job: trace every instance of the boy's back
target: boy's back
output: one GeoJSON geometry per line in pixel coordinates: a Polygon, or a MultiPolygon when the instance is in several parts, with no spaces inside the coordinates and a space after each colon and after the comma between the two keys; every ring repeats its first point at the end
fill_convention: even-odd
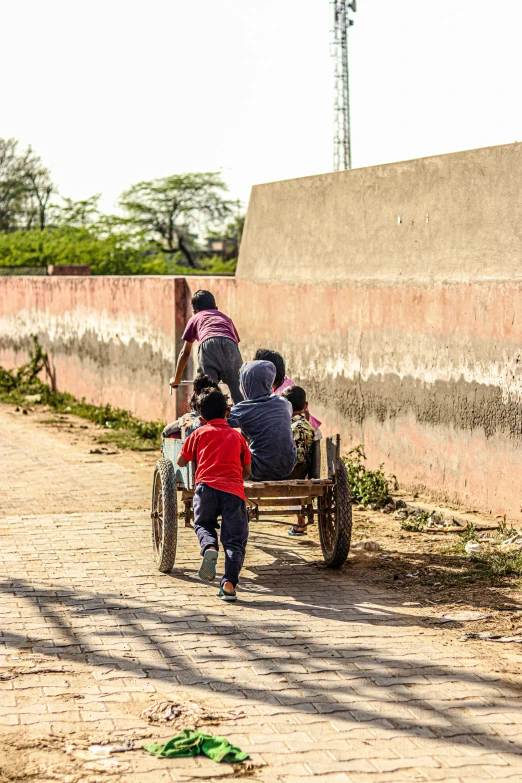
{"type": "Polygon", "coordinates": [[[310,468],[312,457],[312,448],[315,437],[315,430],[307,419],[304,413],[294,413],[291,426],[294,439],[296,446],[298,463],[303,464],[310,468]]]}
{"type": "Polygon", "coordinates": [[[227,338],[238,344],[240,340],[238,333],[233,322],[227,315],[216,309],[198,311],[189,320],[183,334],[182,339],[189,342],[196,340],[201,343],[208,339],[218,337],[227,338]]]}
{"type": "Polygon", "coordinates": [[[181,382],[183,372],[188,362],[194,341],[198,341],[198,370],[217,382],[225,382],[235,404],[243,398],[239,386],[239,371],[243,360],[238,346],[240,338],[233,322],[228,316],[218,310],[213,294],[205,290],[199,290],[192,296],[192,306],[193,314],[189,320],[182,336],[184,343],[178,358],[174,376],[170,381],[172,387],[177,388],[181,382]]]}
{"type": "Polygon", "coordinates": [[[289,476],[296,463],[296,450],[291,427],[292,408],[289,402],[281,397],[271,395],[272,385],[276,370],[272,363],[263,361],[247,362],[241,369],[241,378],[242,390],[248,398],[233,407],[228,421],[231,427],[238,427],[249,439],[252,458],[252,480],[283,480],[289,476]]]}
{"type": "Polygon", "coordinates": [[[196,487],[193,500],[194,528],[199,541],[202,560],[199,575],[204,582],[211,582],[215,579],[219,545],[217,530],[220,529],[221,542],[225,551],[225,571],[218,596],[221,600],[236,601],[236,589],[245,554],[248,537],[248,517],[243,480],[250,475],[250,452],[243,436],[231,429],[226,421],[227,409],[227,400],[219,389],[206,389],[198,398],[196,405],[205,424],[193,433],[185,442],[177,462],[181,468],[195,458],[197,463],[196,470],[196,487]],[[217,524],[221,516],[221,527],[217,524]]]}
{"type": "Polygon", "coordinates": [[[243,465],[248,464],[250,460],[248,446],[240,433],[229,427],[226,419],[215,419],[194,431],[184,443],[181,454],[188,461],[196,460],[196,484],[202,483],[215,489],[233,494],[245,500],[242,472],[243,465]]]}

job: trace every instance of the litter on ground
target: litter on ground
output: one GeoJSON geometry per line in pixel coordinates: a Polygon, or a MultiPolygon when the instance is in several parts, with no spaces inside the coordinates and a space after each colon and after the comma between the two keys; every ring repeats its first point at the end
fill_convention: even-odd
{"type": "Polygon", "coordinates": [[[445,612],[435,616],[434,621],[439,623],[456,622],[465,622],[478,621],[490,618],[491,614],[478,611],[455,611],[453,612],[445,612]]]}
{"type": "Polygon", "coordinates": [[[363,551],[381,551],[381,546],[378,541],[368,540],[362,540],[354,543],[351,548],[352,550],[363,551]]]}
{"type": "Polygon", "coordinates": [[[179,723],[188,724],[192,726],[196,726],[201,723],[217,723],[224,720],[233,720],[245,717],[245,713],[241,710],[225,711],[207,709],[196,703],[190,701],[178,702],[168,700],[154,703],[141,713],[141,717],[151,722],[158,722],[171,723],[177,727],[179,723]]]}
{"type": "Polygon", "coordinates": [[[174,758],[201,755],[205,755],[215,761],[232,763],[244,761],[248,758],[248,754],[243,751],[238,747],[231,744],[226,738],[202,733],[188,729],[185,729],[165,743],[143,743],[142,748],[152,755],[163,758],[174,758]]]}
{"type": "Polygon", "coordinates": [[[460,641],[467,641],[471,639],[477,639],[496,642],[507,643],[511,642],[516,643],[522,643],[522,636],[504,636],[490,632],[480,632],[478,633],[468,633],[461,637],[460,641]]]}

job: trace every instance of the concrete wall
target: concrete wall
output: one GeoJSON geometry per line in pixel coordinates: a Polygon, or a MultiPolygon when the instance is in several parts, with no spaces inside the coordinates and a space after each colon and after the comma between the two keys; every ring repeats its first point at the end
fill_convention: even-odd
{"type": "Polygon", "coordinates": [[[522,199],[520,195],[522,172],[522,144],[508,145],[256,186],[252,190],[242,245],[238,277],[258,282],[331,283],[353,281],[432,282],[441,280],[516,279],[521,277],[520,248],[522,225],[522,199]]]}
{"type": "MultiPolygon", "coordinates": [[[[33,331],[50,350],[57,370],[58,385],[95,402],[108,402],[132,409],[145,418],[174,418],[175,398],[169,398],[167,384],[188,312],[191,292],[200,287],[213,289],[220,308],[232,315],[241,334],[243,358],[250,359],[258,346],[278,348],[286,357],[289,374],[307,389],[313,412],[324,420],[326,432],[340,431],[345,448],[363,442],[372,465],[381,462],[407,486],[428,489],[433,495],[521,518],[519,465],[522,452],[522,352],[521,199],[522,144],[254,187],[249,207],[237,278],[180,278],[0,279],[0,363],[21,362],[33,331]]],[[[179,392],[176,406],[181,410],[184,396],[179,392]]]]}

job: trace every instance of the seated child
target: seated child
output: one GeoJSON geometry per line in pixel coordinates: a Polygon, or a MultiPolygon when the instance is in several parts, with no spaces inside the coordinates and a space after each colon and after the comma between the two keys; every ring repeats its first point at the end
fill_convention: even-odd
{"type": "Polygon", "coordinates": [[[250,450],[252,458],[252,480],[257,481],[275,481],[287,478],[295,466],[297,458],[295,445],[291,427],[292,407],[286,399],[271,395],[276,370],[274,365],[267,361],[253,361],[243,364],[240,371],[240,386],[245,399],[232,408],[228,421],[231,427],[240,428],[242,432],[250,441],[250,450]]]}
{"type": "Polygon", "coordinates": [[[204,389],[211,388],[219,388],[217,383],[203,373],[199,373],[194,380],[193,385],[193,392],[189,400],[189,411],[185,414],[166,426],[162,432],[162,438],[171,438],[182,439],[184,435],[188,435],[194,430],[201,426],[200,416],[199,412],[196,408],[197,399],[204,389]]]}
{"type": "Polygon", "coordinates": [[[225,567],[218,598],[227,601],[237,601],[236,588],[245,555],[248,536],[248,517],[243,482],[250,474],[251,458],[247,443],[241,434],[229,427],[227,422],[228,400],[219,389],[207,389],[198,397],[197,406],[203,420],[203,426],[195,430],[185,441],[177,462],[181,468],[196,459],[196,488],[193,501],[194,519],[194,528],[198,538],[203,559],[199,571],[200,580],[211,582],[215,579],[218,554],[217,518],[221,516],[221,541],[225,554],[225,567]]]}
{"type": "Polygon", "coordinates": [[[182,375],[190,356],[193,343],[198,341],[198,369],[216,382],[222,381],[228,386],[233,402],[237,403],[243,398],[239,386],[239,370],[243,361],[238,346],[240,339],[233,322],[228,316],[218,310],[213,294],[209,291],[199,290],[192,297],[192,316],[189,320],[182,336],[184,345],[179,355],[174,375],[170,380],[170,385],[176,389],[181,382],[182,375]]]}
{"type": "MultiPolygon", "coordinates": [[[[258,349],[253,360],[263,360],[270,361],[276,366],[276,376],[274,380],[273,393],[281,397],[284,390],[289,387],[295,385],[293,381],[286,375],[286,367],[284,359],[279,352],[268,349],[258,349]]],[[[307,417],[315,431],[315,439],[318,440],[323,437],[319,429],[321,422],[310,414],[307,407],[307,417]]]]}
{"type": "MultiPolygon", "coordinates": [[[[294,479],[302,479],[306,478],[311,468],[313,443],[315,438],[315,431],[306,417],[305,413],[308,407],[305,390],[298,386],[291,386],[284,389],[281,396],[291,403],[293,411],[291,428],[296,446],[297,456],[297,463],[289,478],[294,479]]],[[[307,526],[304,516],[298,513],[298,524],[290,528],[289,535],[298,536],[305,535],[307,526]]]]}

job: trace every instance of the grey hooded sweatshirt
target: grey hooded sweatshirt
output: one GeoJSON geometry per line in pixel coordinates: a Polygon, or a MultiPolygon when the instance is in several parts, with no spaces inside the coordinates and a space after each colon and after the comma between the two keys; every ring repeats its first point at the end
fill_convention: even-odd
{"type": "Polygon", "coordinates": [[[296,448],[291,428],[292,406],[284,397],[272,396],[272,388],[277,368],[269,361],[251,361],[242,365],[240,372],[240,385],[245,399],[233,407],[228,421],[231,427],[239,428],[250,440],[250,449],[252,457],[252,480],[258,481],[283,480],[289,476],[297,462],[296,448]]]}

